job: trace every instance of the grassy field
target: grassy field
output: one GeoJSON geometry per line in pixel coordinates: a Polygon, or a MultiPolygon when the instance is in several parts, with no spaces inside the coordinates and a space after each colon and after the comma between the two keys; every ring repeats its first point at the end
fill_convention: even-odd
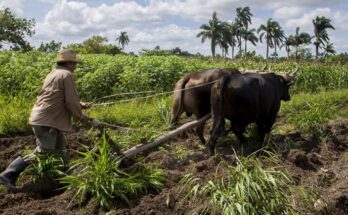
{"type": "MultiPolygon", "coordinates": [[[[96,105],[85,113],[98,120],[122,127],[123,128],[107,130],[114,142],[124,149],[129,148],[145,141],[150,141],[170,130],[171,104],[171,95],[167,95],[127,102],[119,102],[133,97],[122,96],[105,99],[100,98],[112,94],[125,92],[152,91],[152,93],[171,91],[176,81],[184,74],[206,68],[219,68],[258,69],[263,67],[266,62],[238,61],[224,61],[212,62],[200,59],[187,59],[176,57],[149,57],[90,55],[82,55],[83,64],[76,71],[77,82],[81,98],[99,103],[108,102],[116,102],[110,105],[96,105]]],[[[170,166],[181,173],[177,178],[183,178],[184,195],[195,200],[205,206],[201,211],[211,214],[256,214],[261,211],[282,214],[300,214],[305,211],[311,211],[311,207],[320,197],[311,194],[311,189],[295,185],[291,173],[281,165],[282,159],[277,153],[264,157],[252,156],[240,158],[234,153],[233,164],[220,163],[206,174],[211,178],[201,177],[170,166]],[[218,178],[210,177],[214,171],[218,171],[220,165],[226,165],[224,174],[218,178]],[[305,205],[300,198],[308,200],[305,205]]],[[[79,202],[79,207],[83,207],[86,198],[92,196],[103,210],[115,209],[114,200],[119,198],[131,208],[133,198],[151,193],[160,193],[165,186],[169,170],[147,161],[152,159],[145,156],[139,156],[136,161],[142,164],[136,168],[124,171],[120,168],[120,159],[112,155],[105,140],[96,137],[97,130],[88,128],[86,134],[91,140],[97,151],[90,151],[88,146],[80,146],[77,158],[73,158],[71,171],[59,180],[74,193],[73,198],[79,202]]],[[[321,137],[326,135],[328,121],[348,117],[348,65],[317,64],[305,62],[270,62],[271,70],[288,72],[298,67],[300,72],[291,91],[292,97],[289,102],[283,102],[275,125],[272,131],[274,137],[290,135],[296,133],[321,137]]],[[[32,133],[28,122],[28,118],[43,79],[52,67],[53,55],[46,55],[36,52],[29,53],[7,52],[0,52],[0,61],[3,65],[0,70],[0,137],[15,138],[32,133]]],[[[191,165],[189,158],[195,150],[204,151],[204,146],[198,146],[194,149],[178,144],[172,146],[164,145],[159,150],[161,161],[169,162],[174,158],[177,165],[191,165]]],[[[62,164],[53,158],[40,158],[37,165],[26,172],[34,179],[40,180],[49,175],[54,177],[60,170],[62,164]]],[[[215,159],[225,160],[222,158],[210,158],[203,152],[201,162],[210,164],[215,159]]],[[[286,143],[290,149],[301,148],[300,143],[295,140],[286,143]]],[[[191,135],[187,141],[195,142],[195,137],[191,135]]],[[[0,186],[0,194],[6,191],[0,186]]],[[[228,138],[233,138],[231,133],[228,138]]]]}

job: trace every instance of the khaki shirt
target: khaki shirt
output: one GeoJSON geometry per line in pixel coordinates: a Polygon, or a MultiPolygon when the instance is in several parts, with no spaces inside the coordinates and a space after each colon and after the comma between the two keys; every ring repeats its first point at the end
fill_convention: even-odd
{"type": "Polygon", "coordinates": [[[38,96],[30,115],[29,122],[30,125],[36,125],[53,127],[63,131],[71,131],[71,117],[75,118],[80,119],[82,114],[79,96],[77,92],[73,73],[62,67],[58,67],[50,72],[45,79],[42,89],[38,96]]]}

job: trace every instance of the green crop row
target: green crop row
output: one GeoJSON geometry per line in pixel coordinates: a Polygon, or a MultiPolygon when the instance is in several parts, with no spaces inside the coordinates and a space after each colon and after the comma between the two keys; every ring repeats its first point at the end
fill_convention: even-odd
{"type": "MultiPolygon", "coordinates": [[[[193,58],[185,58],[174,56],[144,56],[140,57],[124,55],[108,56],[110,55],[80,55],[79,57],[84,63],[79,65],[75,73],[76,75],[78,88],[81,98],[85,100],[95,100],[107,95],[123,92],[134,92],[150,90],[154,90],[158,92],[169,91],[173,90],[175,83],[179,79],[185,74],[207,68],[237,68],[241,70],[255,69],[259,69],[265,66],[267,62],[256,62],[245,60],[230,60],[215,62],[193,58]]],[[[51,71],[54,66],[53,62],[55,58],[55,54],[49,54],[38,52],[30,52],[26,53],[7,51],[2,51],[0,54],[0,95],[13,96],[22,96],[26,98],[35,98],[41,87],[44,78],[51,71]]],[[[273,62],[268,64],[273,71],[289,72],[298,67],[300,73],[293,88],[297,92],[314,92],[323,89],[339,89],[348,87],[348,66],[344,65],[286,62],[273,62]]]]}

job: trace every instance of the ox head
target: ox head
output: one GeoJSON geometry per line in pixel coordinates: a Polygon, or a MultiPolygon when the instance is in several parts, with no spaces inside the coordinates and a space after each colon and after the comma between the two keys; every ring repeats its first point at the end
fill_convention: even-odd
{"type": "Polygon", "coordinates": [[[294,72],[288,73],[280,73],[276,74],[280,77],[280,80],[282,84],[282,92],[281,99],[284,101],[289,101],[291,97],[290,96],[289,87],[293,84],[296,77],[297,71],[298,73],[298,68],[293,71],[294,72]]]}

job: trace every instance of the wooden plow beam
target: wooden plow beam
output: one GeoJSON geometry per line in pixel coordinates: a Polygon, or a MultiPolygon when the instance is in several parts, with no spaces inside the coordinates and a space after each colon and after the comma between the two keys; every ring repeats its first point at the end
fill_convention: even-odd
{"type": "Polygon", "coordinates": [[[167,133],[159,137],[153,141],[148,143],[142,144],[140,144],[129,149],[123,152],[121,156],[126,157],[124,158],[129,158],[134,156],[149,149],[157,146],[164,143],[170,139],[190,129],[197,127],[207,121],[211,116],[210,112],[209,114],[198,120],[192,121],[182,125],[174,130],[170,131],[167,133]]]}

